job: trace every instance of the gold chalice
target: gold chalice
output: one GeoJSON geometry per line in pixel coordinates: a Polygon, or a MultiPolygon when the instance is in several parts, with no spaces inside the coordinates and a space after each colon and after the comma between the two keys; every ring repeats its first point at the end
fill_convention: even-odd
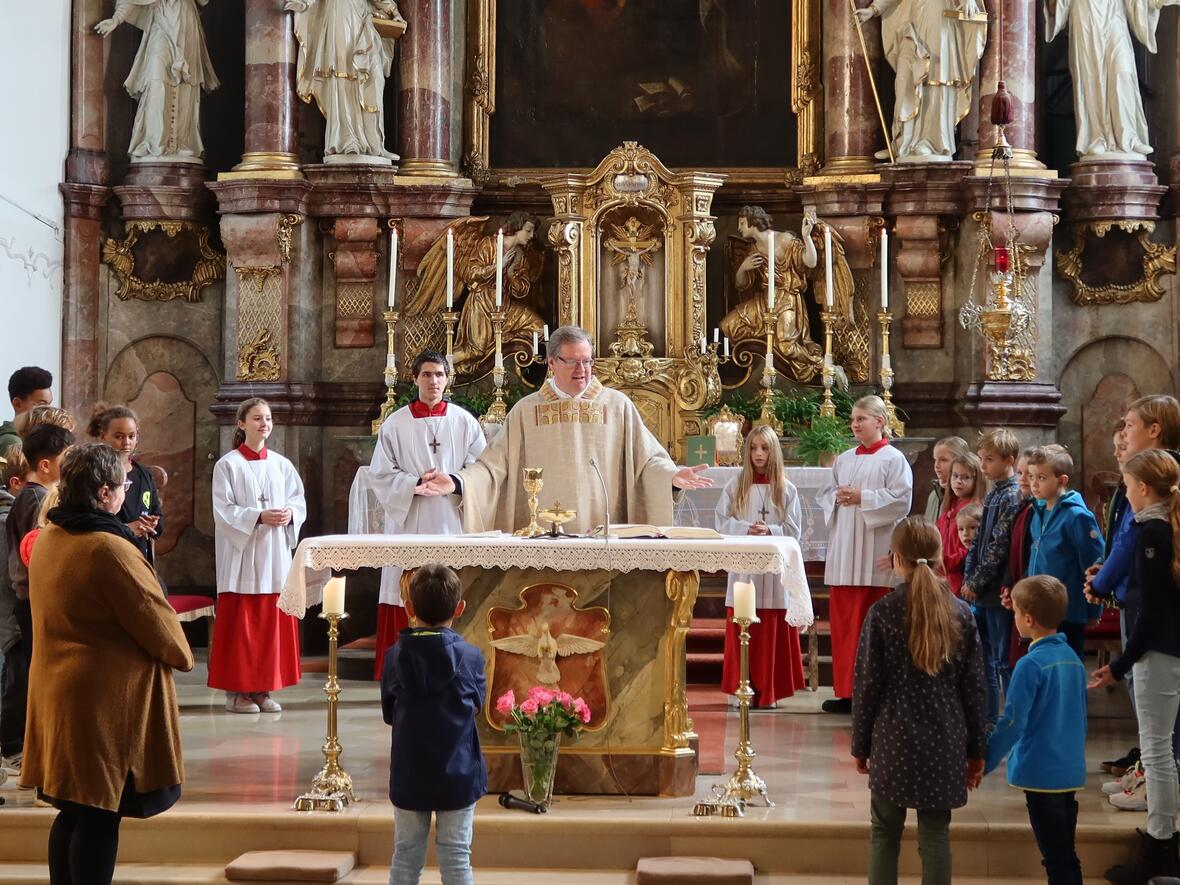
{"type": "Polygon", "coordinates": [[[577,517],[577,511],[562,508],[560,501],[555,501],[553,505],[546,509],[539,511],[538,516],[551,526],[549,531],[543,534],[550,538],[565,537],[566,533],[562,529],[562,525],[577,517]]]}
{"type": "Polygon", "coordinates": [[[543,468],[537,467],[523,467],[523,486],[525,491],[529,493],[528,504],[530,511],[530,522],[527,526],[514,532],[515,536],[532,538],[545,533],[537,522],[538,508],[538,495],[543,487],[543,468]]]}

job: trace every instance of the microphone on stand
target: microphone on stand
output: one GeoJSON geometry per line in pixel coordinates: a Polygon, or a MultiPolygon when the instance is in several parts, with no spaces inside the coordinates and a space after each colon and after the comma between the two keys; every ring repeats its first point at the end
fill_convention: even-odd
{"type": "Polygon", "coordinates": [[[608,490],[601,472],[595,458],[591,456],[589,463],[597,477],[604,493],[605,510],[604,523],[604,541],[609,545],[610,523],[610,499],[608,490]]]}

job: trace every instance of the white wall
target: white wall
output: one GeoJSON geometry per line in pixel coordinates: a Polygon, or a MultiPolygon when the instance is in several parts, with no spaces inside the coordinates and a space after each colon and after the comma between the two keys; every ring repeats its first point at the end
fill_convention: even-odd
{"type": "Polygon", "coordinates": [[[0,29],[0,82],[6,82],[3,133],[0,142],[0,416],[5,419],[10,416],[6,388],[9,375],[20,366],[34,364],[47,368],[55,375],[55,399],[60,393],[62,264],[63,260],[63,203],[57,187],[64,175],[64,161],[68,150],[69,93],[70,0],[38,0],[34,3],[4,3],[4,27],[0,29]]]}

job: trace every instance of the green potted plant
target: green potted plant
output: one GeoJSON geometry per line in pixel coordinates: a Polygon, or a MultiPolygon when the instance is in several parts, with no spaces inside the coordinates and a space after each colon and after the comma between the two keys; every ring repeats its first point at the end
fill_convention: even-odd
{"type": "Polygon", "coordinates": [[[831,466],[836,456],[850,445],[850,436],[847,422],[839,417],[822,417],[816,416],[808,427],[799,430],[794,454],[806,464],[814,466],[831,466]]]}

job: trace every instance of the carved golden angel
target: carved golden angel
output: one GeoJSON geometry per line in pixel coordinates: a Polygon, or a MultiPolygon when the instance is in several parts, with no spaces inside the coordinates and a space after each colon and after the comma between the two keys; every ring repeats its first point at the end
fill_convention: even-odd
{"type": "MultiPolygon", "coordinates": [[[[459,311],[453,355],[456,373],[471,374],[490,364],[494,356],[494,334],[491,315],[495,309],[496,267],[496,233],[484,234],[488,216],[473,217],[456,220],[447,227],[454,232],[454,302],[459,311]]],[[[531,348],[533,331],[540,332],[545,322],[529,303],[543,268],[545,254],[533,241],[539,222],[527,212],[513,212],[504,223],[502,309],[505,314],[502,343],[504,353],[531,348]]],[[[406,314],[412,316],[440,312],[446,307],[446,230],[427,251],[418,269],[419,287],[406,306],[406,314]]]]}
{"type": "MultiPolygon", "coordinates": [[[[804,293],[811,284],[818,304],[826,300],[822,229],[817,229],[815,216],[809,212],[804,215],[800,237],[785,231],[775,231],[775,313],[776,354],[785,365],[785,373],[794,380],[805,383],[815,377],[822,368],[823,350],[812,337],[804,293]]],[[[743,342],[760,341],[764,338],[767,305],[769,233],[773,220],[760,206],[745,206],[738,213],[738,237],[731,237],[728,252],[737,290],[748,295],[721,320],[721,331],[737,345],[743,342]]],[[[833,229],[833,310],[838,328],[851,320],[854,282],[845,257],[842,241],[833,229]]]]}
{"type": "Polygon", "coordinates": [[[560,673],[555,658],[594,653],[605,646],[604,642],[573,634],[563,633],[553,638],[548,622],[542,622],[538,631],[535,624],[531,625],[528,633],[492,640],[493,647],[505,652],[539,659],[537,681],[544,686],[557,689],[560,679],[560,673]]]}

